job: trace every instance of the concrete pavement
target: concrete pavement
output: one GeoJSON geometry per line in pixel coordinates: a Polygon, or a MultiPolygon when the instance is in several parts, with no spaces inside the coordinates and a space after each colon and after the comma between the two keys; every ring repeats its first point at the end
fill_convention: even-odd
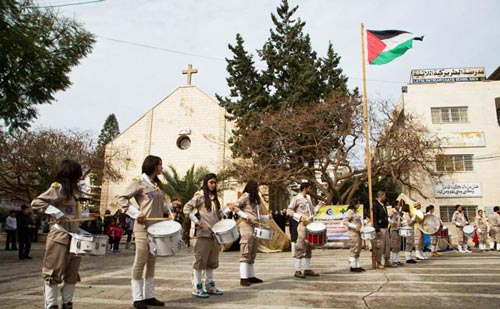
{"type": "MultiPolygon", "coordinates": [[[[266,282],[243,288],[239,286],[239,252],[223,252],[220,259],[221,267],[215,271],[215,279],[218,287],[224,291],[224,296],[212,296],[208,299],[196,299],[191,296],[191,251],[184,248],[176,257],[158,258],[156,268],[156,298],[166,302],[166,308],[305,308],[309,307],[322,308],[500,308],[500,253],[494,252],[463,254],[449,251],[440,257],[401,267],[382,270],[370,270],[370,251],[362,251],[362,263],[368,271],[364,273],[349,273],[347,260],[349,251],[345,249],[317,249],[313,251],[312,268],[320,273],[321,277],[302,279],[294,278],[293,260],[289,252],[266,254],[258,253],[255,268],[258,276],[266,282]]],[[[77,285],[74,302],[74,308],[131,308],[130,283],[130,272],[133,259],[133,251],[122,248],[122,252],[99,257],[83,257],[80,274],[83,281],[77,285]]],[[[0,308],[43,308],[42,283],[40,275],[44,246],[38,243],[33,245],[33,260],[17,261],[17,252],[1,250],[0,255],[0,308]]]]}

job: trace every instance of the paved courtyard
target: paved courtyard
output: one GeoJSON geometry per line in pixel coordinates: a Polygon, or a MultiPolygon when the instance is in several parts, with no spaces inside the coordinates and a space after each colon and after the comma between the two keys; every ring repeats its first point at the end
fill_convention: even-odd
{"type": "MultiPolygon", "coordinates": [[[[369,271],[359,274],[349,273],[347,263],[348,249],[317,249],[313,251],[312,267],[322,275],[317,278],[298,279],[293,277],[293,260],[288,252],[268,254],[259,253],[256,262],[257,275],[266,282],[244,288],[239,286],[239,252],[222,252],[220,260],[221,266],[215,273],[216,284],[224,291],[224,295],[207,299],[194,299],[191,295],[191,251],[185,248],[176,257],[157,258],[156,277],[156,297],[166,302],[168,308],[362,308],[500,308],[500,253],[492,252],[481,253],[475,250],[472,254],[460,254],[453,251],[447,252],[441,257],[411,265],[383,270],[370,270],[370,251],[362,251],[362,263],[369,271]]],[[[122,249],[122,253],[110,254],[103,257],[83,257],[80,275],[83,281],[77,285],[74,302],[76,308],[130,308],[132,303],[130,293],[130,271],[133,260],[133,250],[122,249]]],[[[1,250],[0,255],[0,308],[43,308],[43,302],[40,272],[44,248],[42,244],[36,243],[32,249],[33,260],[17,261],[17,252],[1,250]]]]}

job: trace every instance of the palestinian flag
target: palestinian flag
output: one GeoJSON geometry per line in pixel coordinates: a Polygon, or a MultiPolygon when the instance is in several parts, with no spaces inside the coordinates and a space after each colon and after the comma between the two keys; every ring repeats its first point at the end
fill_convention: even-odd
{"type": "Polygon", "coordinates": [[[399,30],[367,30],[367,42],[368,58],[369,64],[378,65],[385,64],[403,55],[408,49],[412,48],[413,42],[415,40],[423,41],[423,36],[419,37],[415,37],[412,33],[399,30]]]}

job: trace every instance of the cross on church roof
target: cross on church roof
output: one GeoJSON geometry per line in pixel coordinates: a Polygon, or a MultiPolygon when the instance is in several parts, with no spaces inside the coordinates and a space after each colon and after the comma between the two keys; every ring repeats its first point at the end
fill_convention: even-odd
{"type": "Polygon", "coordinates": [[[188,64],[188,69],[182,71],[182,74],[187,74],[187,85],[191,85],[192,74],[194,74],[198,73],[198,70],[196,69],[192,69],[192,64],[188,64]]]}

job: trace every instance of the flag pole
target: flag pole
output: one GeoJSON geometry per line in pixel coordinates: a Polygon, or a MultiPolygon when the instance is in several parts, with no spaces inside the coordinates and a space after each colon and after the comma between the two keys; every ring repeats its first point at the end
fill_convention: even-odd
{"type": "MultiPolygon", "coordinates": [[[[372,226],[374,226],[373,219],[373,197],[372,188],[371,165],[371,159],[369,141],[369,121],[368,108],[367,97],[366,74],[365,45],[365,34],[364,25],[365,24],[361,23],[361,36],[362,58],[362,68],[363,90],[363,114],[365,137],[365,146],[366,162],[368,185],[368,194],[370,214],[370,218],[372,222],[372,226]]],[[[376,243],[374,240],[372,243],[372,267],[376,269],[376,254],[377,248],[376,243]]]]}

